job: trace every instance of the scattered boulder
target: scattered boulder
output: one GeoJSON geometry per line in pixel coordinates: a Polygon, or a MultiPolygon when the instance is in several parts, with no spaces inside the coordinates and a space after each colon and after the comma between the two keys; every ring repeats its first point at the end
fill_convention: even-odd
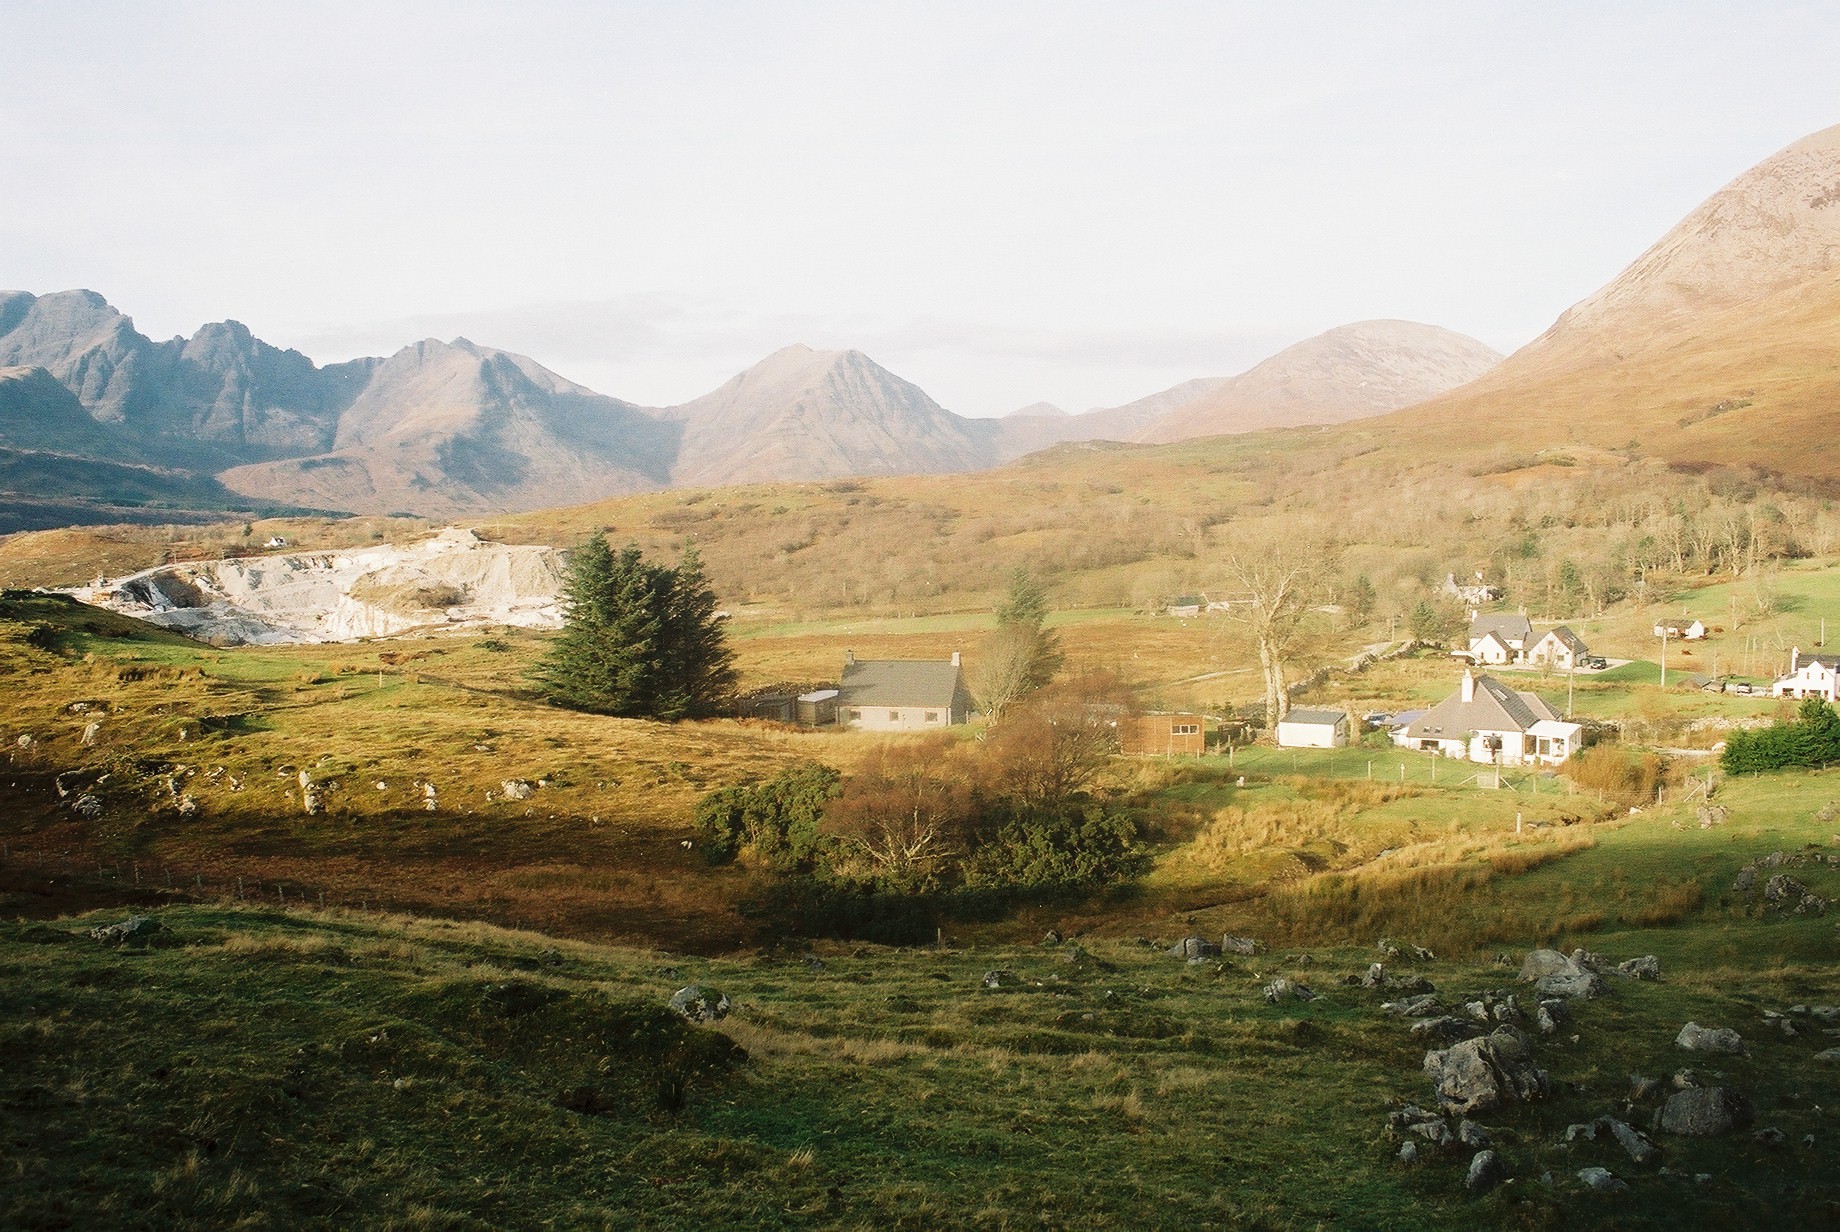
{"type": "Polygon", "coordinates": [[[1703,1028],[1691,1021],[1682,1028],[1675,1041],[1677,1046],[1690,1051],[1705,1052],[1740,1053],[1744,1051],[1743,1039],[1738,1032],[1729,1028],[1703,1028]]]}
{"type": "Polygon", "coordinates": [[[1013,987],[1021,982],[1013,971],[1006,969],[992,969],[985,972],[982,978],[982,986],[987,989],[998,989],[1004,987],[1013,987]]]}
{"type": "Polygon", "coordinates": [[[1755,1141],[1764,1146],[1771,1149],[1779,1148],[1786,1140],[1786,1135],[1780,1129],[1773,1127],[1766,1127],[1753,1132],[1752,1136],[1755,1141]]]}
{"type": "Polygon", "coordinates": [[[1754,1106],[1742,1093],[1724,1087],[1691,1087],[1672,1094],[1661,1111],[1658,1123],[1661,1131],[1682,1136],[1705,1137],[1720,1136],[1749,1126],[1754,1118],[1754,1106]]]}
{"type": "Polygon", "coordinates": [[[1400,1147],[1396,1157],[1403,1164],[1412,1165],[1418,1162],[1420,1155],[1420,1149],[1416,1142],[1407,1139],[1400,1147]]]}
{"type": "Polygon", "coordinates": [[[1492,1139],[1486,1128],[1477,1122],[1466,1118],[1460,1121],[1457,1130],[1457,1140],[1462,1146],[1474,1150],[1486,1148],[1492,1144],[1492,1139]]]}
{"type": "Polygon", "coordinates": [[[1628,1193],[1629,1186],[1606,1169],[1599,1167],[1586,1167],[1577,1173],[1577,1179],[1591,1190],[1602,1193],[1628,1193]]]}
{"type": "Polygon", "coordinates": [[[1834,1064],[1840,1064],[1840,1047],[1827,1049],[1815,1054],[1813,1060],[1820,1062],[1834,1064]]]}
{"type": "Polygon", "coordinates": [[[1398,1001],[1383,1002],[1380,1007],[1382,1012],[1403,1017],[1423,1018],[1435,1014],[1442,1008],[1434,995],[1425,994],[1398,1001]]]}
{"type": "Polygon", "coordinates": [[[1268,1004],[1276,1005],[1289,1001],[1298,1001],[1307,1002],[1316,999],[1316,995],[1306,984],[1284,977],[1280,977],[1263,988],[1263,996],[1268,1004]]]}
{"type": "Polygon", "coordinates": [[[1523,982],[1533,982],[1548,976],[1567,973],[1572,970],[1570,962],[1564,954],[1555,950],[1542,948],[1531,951],[1524,960],[1520,972],[1519,979],[1523,982]]]}
{"type": "Polygon", "coordinates": [[[1166,951],[1169,956],[1191,961],[1199,961],[1218,956],[1221,952],[1220,947],[1200,936],[1190,936],[1178,942],[1166,951]]]}
{"type": "Polygon", "coordinates": [[[1626,977],[1644,981],[1654,981],[1659,979],[1660,971],[1660,963],[1658,957],[1651,955],[1628,960],[1616,966],[1615,971],[1626,977]]]}
{"type": "Polygon", "coordinates": [[[1608,994],[1609,990],[1602,978],[1593,971],[1586,970],[1543,976],[1536,981],[1535,990],[1540,996],[1570,999],[1594,999],[1608,994]]]}
{"type": "Polygon", "coordinates": [[[1426,1110],[1414,1104],[1409,1104],[1404,1107],[1387,1114],[1386,1120],[1389,1130],[1405,1129],[1417,1124],[1428,1121],[1443,1121],[1442,1115],[1436,1112],[1426,1110]]]}
{"type": "Polygon", "coordinates": [[[76,798],[71,805],[73,812],[86,820],[93,820],[99,817],[103,811],[103,803],[99,797],[91,793],[83,793],[76,798]]]}
{"type": "Polygon", "coordinates": [[[90,938],[107,945],[139,944],[151,935],[163,931],[163,927],[155,918],[136,914],[114,924],[95,928],[89,931],[90,938]]]}
{"type": "Polygon", "coordinates": [[[729,997],[712,988],[691,984],[679,990],[670,998],[669,1008],[693,1022],[711,1022],[720,1020],[728,1015],[732,1007],[729,997]]]}
{"type": "Polygon", "coordinates": [[[1569,1011],[1564,1000],[1557,998],[1541,999],[1537,1006],[1535,1018],[1537,1027],[1542,1034],[1548,1035],[1556,1034],[1561,1024],[1569,1020],[1569,1011]]]}
{"type": "Polygon", "coordinates": [[[1620,1146],[1624,1149],[1634,1163],[1644,1166],[1657,1160],[1661,1154],[1661,1150],[1651,1139],[1623,1121],[1613,1118],[1603,1118],[1604,1123],[1620,1146]]]}
{"type": "Polygon", "coordinates": [[[1629,1077],[1630,1087],[1629,1102],[1638,1103],[1645,1101],[1654,1095],[1660,1088],[1661,1084],[1656,1080],[1632,1073],[1629,1077]]]}
{"type": "Polygon", "coordinates": [[[1445,1120],[1437,1118],[1431,1120],[1421,1121],[1408,1126],[1407,1131],[1424,1139],[1432,1145],[1442,1148],[1449,1147],[1455,1142],[1455,1138],[1445,1120]]]}
{"type": "Polygon", "coordinates": [[[1531,1044],[1522,1032],[1511,1026],[1501,1026],[1488,1036],[1462,1041],[1445,1050],[1427,1052],[1422,1070],[1432,1083],[1442,1109],[1466,1115],[1493,1110],[1505,1104],[1543,1099],[1550,1091],[1549,1075],[1532,1064],[1531,1044]]]}
{"type": "Polygon", "coordinates": [[[1228,934],[1223,936],[1220,948],[1225,952],[1243,956],[1254,956],[1263,950],[1264,946],[1259,942],[1250,938],[1228,934]]]}
{"type": "Polygon", "coordinates": [[[1764,887],[1764,897],[1767,902],[1798,902],[1807,892],[1807,887],[1796,879],[1785,874],[1777,874],[1770,877],[1764,887]]]}
{"type": "Polygon", "coordinates": [[[80,742],[83,747],[93,747],[97,742],[102,724],[98,721],[91,721],[85,727],[82,733],[80,742]]]}
{"type": "Polygon", "coordinates": [[[1508,1179],[1508,1172],[1497,1153],[1491,1149],[1480,1150],[1472,1159],[1465,1180],[1465,1189],[1474,1194],[1485,1193],[1497,1187],[1508,1179]]]}
{"type": "Polygon", "coordinates": [[[1810,1008],[1807,1013],[1828,1027],[1840,1027],[1840,1007],[1825,1005],[1818,1005],[1810,1008]]]}
{"type": "Polygon", "coordinates": [[[515,801],[527,800],[533,796],[536,790],[536,784],[531,781],[522,779],[508,779],[501,782],[500,793],[503,799],[515,801]]]}
{"type": "Polygon", "coordinates": [[[1064,939],[1061,933],[1057,930],[1053,929],[1049,929],[1044,935],[1042,945],[1048,947],[1056,946],[1062,943],[1064,939]]]}
{"type": "Polygon", "coordinates": [[[1703,1085],[1697,1072],[1689,1068],[1682,1068],[1674,1072],[1670,1077],[1669,1081],[1675,1090],[1684,1090],[1699,1087],[1703,1085]]]}
{"type": "Polygon", "coordinates": [[[1410,1029],[1411,1038],[1437,1041],[1447,1045],[1482,1034],[1480,1028],[1471,1020],[1455,1016],[1440,1016],[1422,1019],[1414,1023],[1410,1029]]]}

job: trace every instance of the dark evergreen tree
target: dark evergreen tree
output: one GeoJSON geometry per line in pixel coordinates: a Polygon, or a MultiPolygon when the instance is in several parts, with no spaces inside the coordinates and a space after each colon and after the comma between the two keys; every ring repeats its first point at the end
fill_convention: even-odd
{"type": "Polygon", "coordinates": [[[708,587],[696,549],[687,547],[677,568],[669,573],[663,595],[659,689],[653,713],[662,718],[704,717],[715,712],[723,701],[732,694],[735,677],[714,593],[708,587]]]}
{"type": "Polygon", "coordinates": [[[597,536],[574,554],[564,592],[564,628],[534,671],[534,680],[546,699],[560,706],[626,717],[679,718],[711,714],[733,685],[732,659],[715,615],[715,601],[693,552],[687,554],[682,568],[673,570],[648,563],[633,545],[616,554],[597,536]]]}

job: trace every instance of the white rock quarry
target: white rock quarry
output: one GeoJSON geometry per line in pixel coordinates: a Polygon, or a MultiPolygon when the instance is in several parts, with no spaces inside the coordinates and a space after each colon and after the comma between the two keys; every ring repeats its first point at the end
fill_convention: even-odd
{"type": "Polygon", "coordinates": [[[221,646],[345,641],[437,627],[504,625],[531,628],[560,627],[559,597],[565,571],[561,552],[548,547],[486,543],[468,529],[449,529],[418,543],[339,551],[306,552],[169,564],[66,592],[78,599],[221,646]]]}

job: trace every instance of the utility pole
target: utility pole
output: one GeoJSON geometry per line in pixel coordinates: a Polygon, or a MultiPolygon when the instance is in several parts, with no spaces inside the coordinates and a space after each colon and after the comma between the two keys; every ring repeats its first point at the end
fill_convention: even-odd
{"type": "Polygon", "coordinates": [[[1664,623],[1661,634],[1662,646],[1660,664],[1660,684],[1661,688],[1666,688],[1666,660],[1668,633],[1668,628],[1664,623]]]}
{"type": "Polygon", "coordinates": [[[1569,721],[1573,716],[1574,689],[1576,662],[1576,654],[1571,657],[1568,673],[1568,703],[1566,716],[1569,721]]]}

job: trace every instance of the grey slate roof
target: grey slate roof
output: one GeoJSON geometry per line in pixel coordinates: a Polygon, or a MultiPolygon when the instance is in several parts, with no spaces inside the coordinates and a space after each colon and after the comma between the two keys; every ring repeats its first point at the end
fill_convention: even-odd
{"type": "MultiPolygon", "coordinates": [[[[1582,655],[1588,652],[1586,645],[1568,626],[1561,625],[1550,631],[1549,635],[1557,639],[1575,655],[1582,655]]],[[[1542,635],[1541,641],[1548,635],[1542,635]]]]}
{"type": "Polygon", "coordinates": [[[1559,716],[1542,700],[1531,692],[1518,692],[1488,676],[1476,677],[1472,700],[1464,703],[1461,688],[1408,725],[1405,732],[1408,739],[1461,739],[1471,732],[1493,731],[1497,732],[1514,731],[1525,732],[1540,720],[1557,720],[1559,716]]]}
{"type": "Polygon", "coordinates": [[[1492,632],[1496,633],[1504,643],[1523,642],[1531,635],[1531,623],[1523,613],[1493,613],[1489,614],[1478,614],[1470,623],[1468,637],[1473,642],[1492,632]]]}
{"type": "Polygon", "coordinates": [[[848,706],[873,706],[949,708],[963,689],[961,668],[946,660],[858,660],[844,665],[840,683],[841,703],[848,706]]]}
{"type": "Polygon", "coordinates": [[[1347,714],[1342,710],[1291,708],[1283,721],[1295,723],[1332,725],[1346,720],[1347,714]]]}

